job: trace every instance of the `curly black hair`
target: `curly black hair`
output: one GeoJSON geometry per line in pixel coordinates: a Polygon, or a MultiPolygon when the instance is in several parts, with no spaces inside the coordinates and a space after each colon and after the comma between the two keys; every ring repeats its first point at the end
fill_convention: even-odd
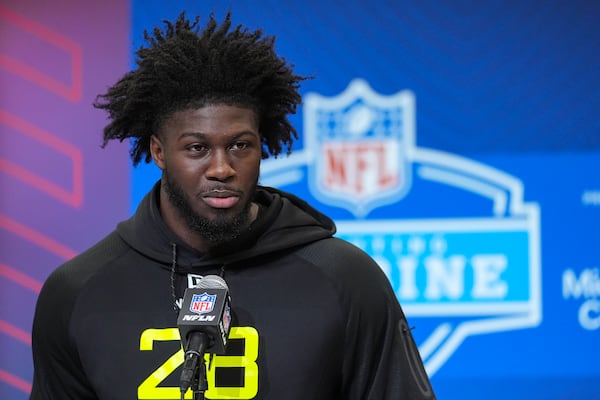
{"type": "Polygon", "coordinates": [[[261,28],[252,32],[240,25],[231,30],[231,12],[227,14],[220,27],[212,14],[204,30],[199,34],[199,16],[192,23],[182,12],[174,22],[163,21],[166,25],[164,32],[156,26],[151,33],[144,31],[144,37],[149,46],[141,46],[136,53],[137,68],[127,73],[104,94],[98,95],[93,106],[107,111],[111,121],[104,129],[103,148],[111,140],[135,139],[130,152],[134,167],[143,159],[147,163],[151,161],[150,146],[150,136],[157,132],[162,122],[176,111],[218,103],[251,107],[258,113],[262,147],[262,158],[277,157],[285,146],[290,154],[293,140],[298,138],[297,130],[288,121],[288,115],[296,113],[296,108],[302,101],[298,91],[300,82],[309,78],[295,74],[285,59],[277,55],[274,48],[275,36],[264,36],[261,28]]]}

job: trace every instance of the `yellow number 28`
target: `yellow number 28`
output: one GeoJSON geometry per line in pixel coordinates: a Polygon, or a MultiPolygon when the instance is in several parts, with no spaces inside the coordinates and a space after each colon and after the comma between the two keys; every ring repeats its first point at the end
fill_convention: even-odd
{"type": "MultiPolygon", "coordinates": [[[[228,355],[215,355],[209,364],[209,355],[205,355],[206,365],[210,367],[207,372],[208,389],[205,393],[205,399],[253,399],[258,392],[258,366],[256,362],[258,355],[258,333],[254,327],[232,327],[229,333],[229,340],[244,339],[244,354],[240,356],[228,355]],[[215,387],[215,376],[217,368],[243,368],[244,373],[243,386],[237,387],[215,387]]],[[[180,399],[180,388],[159,386],[164,380],[184,363],[184,352],[182,348],[172,355],[138,386],[138,400],[180,399]]],[[[161,329],[148,329],[142,332],[140,339],[140,351],[153,351],[154,342],[161,341],[180,341],[180,336],[177,328],[165,328],[161,329]]],[[[185,395],[185,399],[192,399],[192,393],[189,389],[185,395]]]]}

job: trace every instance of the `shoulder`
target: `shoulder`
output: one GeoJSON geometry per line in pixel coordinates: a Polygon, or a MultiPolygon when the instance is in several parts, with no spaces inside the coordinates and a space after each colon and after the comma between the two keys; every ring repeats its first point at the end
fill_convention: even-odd
{"type": "Polygon", "coordinates": [[[373,258],[363,250],[351,243],[336,237],[332,237],[311,243],[298,251],[298,255],[316,266],[333,282],[343,296],[359,300],[363,295],[369,297],[373,300],[379,300],[385,303],[391,301],[393,304],[396,300],[388,278],[373,258]]]}
{"type": "MultiPolygon", "coordinates": [[[[82,294],[86,292],[87,284],[116,257],[123,253],[120,249],[123,245],[120,237],[113,232],[93,246],[55,269],[45,281],[37,300],[32,329],[32,352],[34,364],[34,380],[32,390],[32,398],[47,390],[58,393],[57,397],[63,398],[61,395],[76,388],[83,390],[87,390],[76,341],[72,333],[72,324],[74,319],[74,311],[82,294]]],[[[83,395],[79,398],[92,398],[83,395]]]]}
{"type": "Polygon", "coordinates": [[[299,256],[307,260],[331,270],[332,273],[356,274],[360,276],[364,274],[369,275],[375,273],[379,276],[382,271],[370,255],[355,245],[344,240],[334,237],[328,238],[316,241],[304,247],[298,251],[299,256]]]}
{"type": "Polygon", "coordinates": [[[90,280],[115,258],[119,256],[125,248],[125,244],[116,233],[112,232],[93,246],[56,268],[48,277],[44,283],[36,304],[36,315],[48,314],[57,317],[67,318],[79,294],[90,280]]]}
{"type": "Polygon", "coordinates": [[[81,286],[105,265],[110,263],[112,259],[118,258],[128,247],[120,238],[116,232],[113,232],[94,245],[61,265],[52,272],[44,284],[44,289],[47,287],[51,288],[56,285],[70,289],[75,289],[81,286]]]}

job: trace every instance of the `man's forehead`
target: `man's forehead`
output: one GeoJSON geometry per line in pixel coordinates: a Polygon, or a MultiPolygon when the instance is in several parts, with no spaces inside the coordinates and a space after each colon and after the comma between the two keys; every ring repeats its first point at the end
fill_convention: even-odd
{"type": "Polygon", "coordinates": [[[248,107],[219,104],[213,104],[191,109],[190,108],[174,112],[161,123],[160,133],[179,136],[184,135],[201,137],[205,135],[218,134],[234,135],[249,134],[258,134],[258,118],[254,109],[248,107]]]}

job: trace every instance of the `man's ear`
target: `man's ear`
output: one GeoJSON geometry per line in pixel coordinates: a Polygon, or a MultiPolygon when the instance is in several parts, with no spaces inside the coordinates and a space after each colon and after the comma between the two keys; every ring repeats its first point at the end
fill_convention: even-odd
{"type": "Polygon", "coordinates": [[[161,170],[165,170],[164,151],[164,147],[161,141],[156,135],[152,135],[150,139],[150,149],[151,155],[155,163],[161,170]]]}

